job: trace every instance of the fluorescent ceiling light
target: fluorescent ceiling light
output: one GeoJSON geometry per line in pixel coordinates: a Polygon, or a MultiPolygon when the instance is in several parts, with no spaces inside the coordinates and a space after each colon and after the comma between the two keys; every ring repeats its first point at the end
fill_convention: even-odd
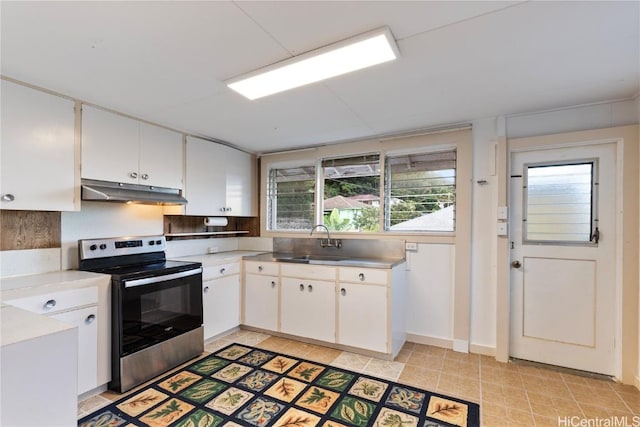
{"type": "Polygon", "coordinates": [[[226,81],[227,86],[248,98],[252,100],[326,79],[396,59],[398,55],[398,50],[388,26],[312,51],[308,52],[239,77],[226,81]]]}

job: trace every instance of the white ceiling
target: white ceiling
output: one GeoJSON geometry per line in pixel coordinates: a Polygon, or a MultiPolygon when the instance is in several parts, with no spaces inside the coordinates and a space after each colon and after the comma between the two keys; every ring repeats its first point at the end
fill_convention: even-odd
{"type": "Polygon", "coordinates": [[[639,1],[567,2],[304,1],[298,2],[241,1],[153,2],[1,2],[1,71],[3,75],[192,134],[218,139],[254,152],[274,151],[414,130],[482,118],[637,96],[640,85],[640,5],[639,1]],[[322,46],[387,24],[398,42],[401,57],[396,61],[251,102],[227,88],[221,81],[322,46]]]}

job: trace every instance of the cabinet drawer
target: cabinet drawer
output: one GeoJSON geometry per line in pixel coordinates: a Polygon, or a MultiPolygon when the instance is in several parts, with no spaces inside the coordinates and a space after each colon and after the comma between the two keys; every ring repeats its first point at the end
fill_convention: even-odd
{"type": "Polygon", "coordinates": [[[336,267],[331,267],[312,265],[305,265],[281,263],[281,276],[295,277],[307,279],[328,280],[336,280],[336,267]]]}
{"type": "Polygon", "coordinates": [[[339,270],[339,281],[362,283],[381,284],[386,285],[388,282],[388,270],[368,268],[359,268],[341,267],[339,270]]]}
{"type": "Polygon", "coordinates": [[[277,276],[279,273],[279,264],[272,262],[265,262],[245,261],[245,272],[249,274],[260,274],[264,275],[277,276]]]}
{"type": "Polygon", "coordinates": [[[212,266],[208,266],[203,268],[203,280],[209,280],[231,275],[235,274],[239,274],[239,270],[240,270],[238,261],[233,263],[223,264],[212,266]]]}
{"type": "Polygon", "coordinates": [[[46,293],[28,297],[4,301],[8,304],[38,314],[47,314],[59,312],[82,306],[93,305],[98,303],[98,287],[89,287],[87,288],[75,289],[71,290],[46,293]]]}

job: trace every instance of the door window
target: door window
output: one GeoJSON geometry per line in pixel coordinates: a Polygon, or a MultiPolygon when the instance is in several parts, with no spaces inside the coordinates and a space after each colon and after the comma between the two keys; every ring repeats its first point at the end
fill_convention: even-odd
{"type": "Polygon", "coordinates": [[[568,243],[572,244],[591,243],[597,235],[597,212],[596,208],[597,170],[596,160],[577,163],[567,164],[547,164],[525,165],[524,188],[524,212],[523,221],[524,243],[568,243]]]}

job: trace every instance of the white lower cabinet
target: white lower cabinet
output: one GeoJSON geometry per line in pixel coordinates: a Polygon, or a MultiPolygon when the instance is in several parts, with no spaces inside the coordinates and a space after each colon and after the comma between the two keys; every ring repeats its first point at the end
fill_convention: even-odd
{"type": "Polygon", "coordinates": [[[338,310],[338,343],[346,345],[384,353],[388,353],[388,290],[386,286],[366,284],[346,283],[339,283],[338,310]]]}
{"type": "Polygon", "coordinates": [[[383,354],[395,357],[406,340],[406,272],[404,263],[388,268],[372,268],[340,267],[286,263],[245,261],[244,300],[244,324],[267,330],[383,354]]]}
{"type": "Polygon", "coordinates": [[[41,294],[3,301],[8,304],[37,314],[41,314],[77,327],[78,359],[78,396],[97,387],[105,382],[99,373],[99,369],[106,355],[98,355],[99,324],[105,320],[99,318],[98,304],[99,300],[99,291],[96,286],[76,289],[50,292],[43,290],[41,294]]]}
{"type": "Polygon", "coordinates": [[[204,337],[205,341],[213,337],[236,327],[240,325],[240,281],[238,273],[203,282],[203,311],[204,337]]]}
{"type": "Polygon", "coordinates": [[[279,278],[274,276],[255,274],[245,274],[245,287],[244,324],[254,327],[274,331],[278,330],[278,310],[279,288],[279,278]]]}
{"type": "Polygon", "coordinates": [[[281,332],[333,343],[335,342],[335,282],[283,277],[282,281],[281,296],[281,332]]]}
{"type": "Polygon", "coordinates": [[[98,314],[97,305],[90,307],[66,312],[59,314],[49,316],[49,317],[78,327],[78,395],[95,388],[99,385],[97,381],[98,375],[97,369],[98,351],[98,314]]]}

